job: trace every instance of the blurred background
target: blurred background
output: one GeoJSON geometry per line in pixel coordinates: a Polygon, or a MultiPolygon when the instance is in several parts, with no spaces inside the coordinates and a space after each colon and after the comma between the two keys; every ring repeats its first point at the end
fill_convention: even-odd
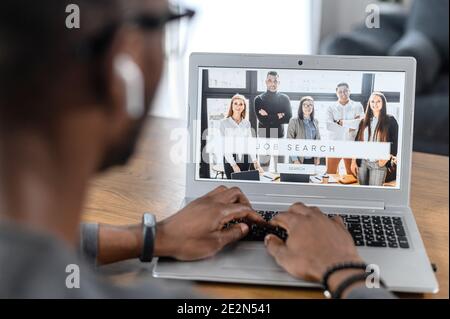
{"type": "Polygon", "coordinates": [[[188,60],[190,52],[215,52],[289,54],[320,54],[394,56],[413,56],[418,60],[416,95],[414,141],[414,150],[429,153],[448,155],[449,149],[448,117],[449,105],[449,0],[394,0],[390,1],[344,0],[172,0],[172,5],[189,7],[196,10],[196,15],[190,25],[175,25],[168,28],[166,41],[177,41],[180,45],[181,56],[168,58],[158,97],[154,103],[152,114],[158,116],[182,119],[186,119],[188,60]],[[369,28],[366,22],[376,23],[372,16],[379,13],[379,28],[369,28]]]}

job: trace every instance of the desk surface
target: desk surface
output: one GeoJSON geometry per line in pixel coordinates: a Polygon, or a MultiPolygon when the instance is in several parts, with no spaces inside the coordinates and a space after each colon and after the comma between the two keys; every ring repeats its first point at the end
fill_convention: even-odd
{"type": "MultiPolygon", "coordinates": [[[[92,182],[85,208],[83,220],[114,224],[126,224],[139,222],[143,211],[153,211],[159,219],[165,218],[178,210],[184,195],[185,175],[183,164],[172,164],[168,159],[171,148],[176,142],[170,140],[171,129],[184,127],[184,122],[180,121],[156,118],[149,118],[145,131],[142,136],[137,153],[126,167],[113,169],[92,182]]],[[[413,157],[412,188],[412,207],[430,259],[438,268],[437,276],[441,291],[435,295],[401,295],[405,297],[449,298],[449,187],[449,159],[446,157],[415,153],[413,157]]],[[[202,294],[226,298],[322,298],[322,293],[318,290],[293,288],[211,283],[198,283],[194,285],[202,294]]]]}

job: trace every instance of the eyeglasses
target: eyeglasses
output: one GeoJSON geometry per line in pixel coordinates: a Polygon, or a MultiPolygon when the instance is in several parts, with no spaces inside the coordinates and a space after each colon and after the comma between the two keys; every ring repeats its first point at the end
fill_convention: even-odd
{"type": "Polygon", "coordinates": [[[144,30],[151,30],[164,28],[163,46],[167,58],[183,56],[187,48],[187,44],[191,21],[195,14],[194,10],[183,8],[179,6],[173,6],[172,9],[165,14],[157,18],[145,15],[138,16],[135,20],[136,25],[144,30]]]}
{"type": "Polygon", "coordinates": [[[76,48],[76,54],[80,56],[97,56],[104,52],[112,40],[116,32],[122,25],[127,24],[135,26],[145,31],[158,30],[163,29],[164,34],[163,41],[163,45],[166,57],[183,56],[187,47],[187,42],[189,30],[189,24],[195,14],[194,10],[189,9],[178,6],[173,6],[167,12],[159,16],[144,13],[124,20],[124,21],[112,23],[107,26],[98,34],[76,48]]]}

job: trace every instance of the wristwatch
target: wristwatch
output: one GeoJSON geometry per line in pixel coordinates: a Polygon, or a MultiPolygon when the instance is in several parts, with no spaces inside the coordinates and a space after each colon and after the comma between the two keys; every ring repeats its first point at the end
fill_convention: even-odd
{"type": "Polygon", "coordinates": [[[154,248],[156,237],[156,219],[154,215],[150,213],[144,213],[142,219],[142,228],[143,236],[142,234],[143,242],[141,255],[139,258],[141,262],[151,262],[153,258],[154,248]]]}

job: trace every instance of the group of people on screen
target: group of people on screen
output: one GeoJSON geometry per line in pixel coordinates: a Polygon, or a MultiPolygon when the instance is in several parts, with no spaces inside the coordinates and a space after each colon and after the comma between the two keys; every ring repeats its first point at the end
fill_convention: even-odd
{"type": "MultiPolygon", "coordinates": [[[[371,95],[365,112],[361,103],[350,99],[350,86],[343,82],[336,85],[337,101],[328,107],[326,115],[326,126],[329,140],[343,141],[390,142],[390,158],[386,160],[373,159],[339,158],[326,158],[327,174],[339,174],[339,164],[343,161],[346,173],[356,176],[360,185],[368,185],[381,186],[396,179],[398,132],[398,124],[395,118],[387,113],[387,101],[384,93],[374,91],[371,95]]],[[[290,98],[285,94],[278,91],[280,80],[279,74],[274,71],[269,71],[265,81],[267,91],[255,97],[254,110],[258,120],[257,135],[261,138],[285,138],[284,125],[288,123],[286,138],[293,139],[320,140],[321,136],[318,120],[315,116],[315,100],[310,96],[305,96],[300,99],[297,115],[293,116],[290,98]]],[[[226,118],[221,121],[220,130],[223,137],[252,137],[252,130],[250,121],[246,119],[248,108],[245,95],[236,94],[231,100],[226,118]]],[[[224,168],[227,178],[232,179],[230,174],[250,170],[257,170],[261,173],[268,169],[271,160],[275,161],[274,166],[285,161],[284,156],[255,155],[257,153],[244,155],[230,154],[224,155],[224,168]]],[[[295,164],[320,164],[320,159],[298,155],[289,157],[289,162],[295,164]]]]}

